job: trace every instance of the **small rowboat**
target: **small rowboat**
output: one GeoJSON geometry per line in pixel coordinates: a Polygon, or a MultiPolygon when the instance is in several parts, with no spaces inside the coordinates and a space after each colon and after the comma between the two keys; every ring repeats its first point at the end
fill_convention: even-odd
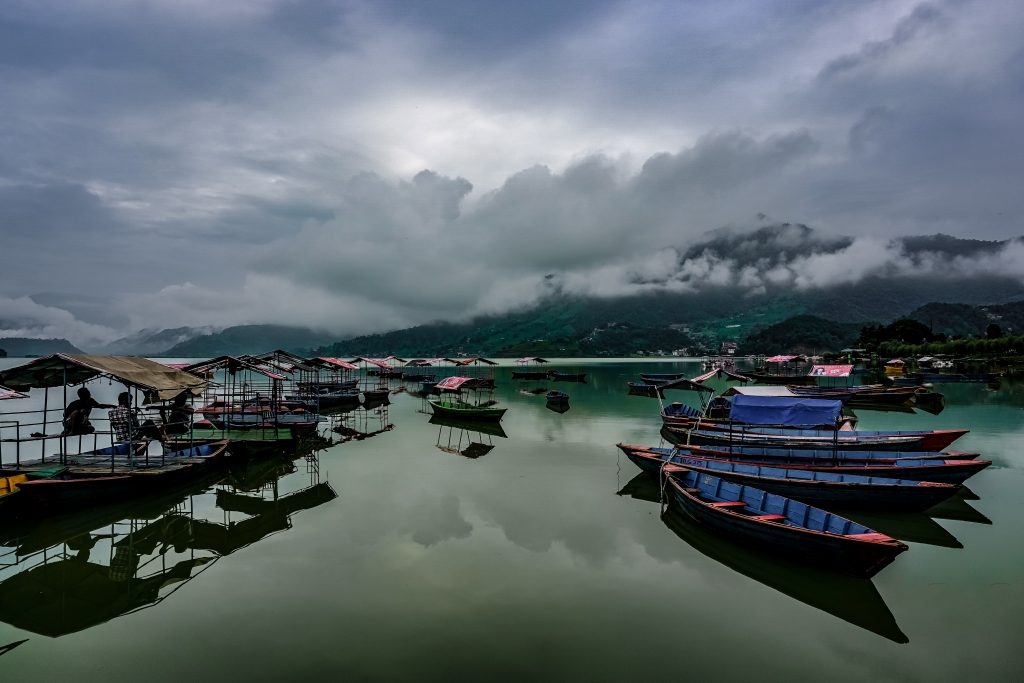
{"type": "Polygon", "coordinates": [[[457,420],[480,421],[500,421],[507,409],[503,408],[487,407],[476,406],[462,401],[427,399],[435,415],[457,420]]]}
{"type": "Polygon", "coordinates": [[[958,484],[931,482],[796,468],[788,468],[691,456],[682,454],[667,454],[634,452],[629,456],[632,461],[651,471],[666,464],[682,466],[697,472],[708,474],[816,505],[911,510],[925,510],[949,498],[961,488],[958,484]]]}
{"type": "Polygon", "coordinates": [[[909,548],[904,543],[850,520],[798,501],[762,490],[669,464],[663,470],[664,482],[670,503],[697,521],[710,527],[796,558],[832,565],[860,576],[871,577],[894,560],[897,555],[909,548]]]}
{"type": "Polygon", "coordinates": [[[697,445],[730,445],[820,449],[941,451],[970,430],[890,431],[865,431],[861,430],[837,431],[790,429],[781,429],[765,427],[728,427],[702,423],[696,428],[667,425],[668,437],[674,442],[680,441],[697,445]]]}
{"type": "MultiPolygon", "coordinates": [[[[834,464],[809,461],[805,464],[786,463],[785,469],[802,470],[923,481],[961,484],[970,477],[991,465],[991,461],[979,460],[965,460],[917,459],[907,458],[893,461],[863,461],[841,460],[834,464]]],[[[698,454],[683,448],[678,449],[646,448],[620,444],[619,448],[638,466],[653,472],[658,466],[643,458],[637,458],[633,455],[645,453],[666,459],[674,454],[695,457],[708,457],[706,453],[698,454]]],[[[779,466],[778,460],[750,458],[740,459],[731,457],[719,459],[724,461],[755,465],[779,466]]]]}
{"type": "Polygon", "coordinates": [[[916,459],[973,460],[979,457],[979,453],[952,451],[912,451],[833,449],[778,448],[758,446],[730,446],[706,447],[680,444],[680,447],[697,455],[725,459],[760,460],[799,464],[813,461],[828,464],[839,464],[850,461],[889,461],[910,458],[916,459]]]}
{"type": "Polygon", "coordinates": [[[658,384],[685,378],[685,374],[681,373],[663,373],[659,374],[655,373],[649,373],[647,374],[641,374],[640,379],[647,384],[658,384]]]}
{"type": "Polygon", "coordinates": [[[556,390],[550,390],[545,395],[547,402],[552,403],[568,403],[570,397],[568,393],[556,390]]]}

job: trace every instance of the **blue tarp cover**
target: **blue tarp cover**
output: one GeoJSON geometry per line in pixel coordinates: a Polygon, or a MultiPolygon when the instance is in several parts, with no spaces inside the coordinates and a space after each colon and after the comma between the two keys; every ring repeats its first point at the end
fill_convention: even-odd
{"type": "Polygon", "coordinates": [[[735,421],[749,424],[766,425],[828,425],[836,423],[842,407],[842,401],[838,400],[760,396],[737,395],[732,398],[730,417],[735,421]]]}

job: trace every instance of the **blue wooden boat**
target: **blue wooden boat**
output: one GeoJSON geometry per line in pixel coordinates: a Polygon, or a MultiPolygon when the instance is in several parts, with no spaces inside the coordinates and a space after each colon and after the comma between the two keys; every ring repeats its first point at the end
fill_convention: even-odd
{"type": "Polygon", "coordinates": [[[547,402],[552,403],[568,403],[570,397],[567,393],[557,390],[549,390],[545,395],[547,402]]]}
{"type": "Polygon", "coordinates": [[[750,426],[720,426],[701,422],[699,427],[666,425],[666,437],[674,442],[683,441],[690,444],[715,446],[722,445],[735,445],[803,449],[885,450],[941,451],[970,430],[867,431],[861,430],[836,431],[805,429],[792,429],[750,426]]]}
{"type": "MultiPolygon", "coordinates": [[[[915,459],[886,460],[867,461],[840,460],[829,463],[824,461],[800,463],[786,462],[785,468],[900,479],[958,484],[991,465],[991,461],[979,460],[963,460],[915,459]]],[[[780,466],[779,460],[751,458],[740,459],[725,453],[712,454],[705,450],[697,452],[681,448],[674,449],[652,448],[619,444],[619,448],[638,466],[649,471],[655,471],[659,465],[647,459],[634,457],[639,454],[650,454],[665,460],[674,455],[708,458],[754,465],[780,466]]]]}
{"type": "Polygon", "coordinates": [[[979,457],[979,453],[952,451],[916,451],[835,449],[827,448],[813,449],[796,448],[777,448],[761,446],[748,446],[740,445],[708,447],[680,444],[679,448],[684,448],[698,454],[709,454],[713,457],[723,458],[754,459],[769,461],[797,463],[811,461],[836,464],[837,462],[860,461],[889,461],[909,458],[918,459],[961,460],[973,460],[979,457]]]}
{"type": "Polygon", "coordinates": [[[682,466],[697,472],[708,474],[816,505],[909,510],[924,510],[940,503],[955,494],[961,486],[957,484],[931,482],[796,468],[792,469],[759,464],[715,459],[682,454],[641,453],[634,452],[628,455],[632,461],[651,471],[651,467],[659,468],[666,464],[682,466]]]}
{"type": "Polygon", "coordinates": [[[671,465],[663,469],[664,483],[670,503],[697,521],[719,531],[800,560],[824,563],[860,576],[871,577],[894,560],[899,554],[908,549],[904,543],[860,524],[826,511],[786,497],[703,473],[671,465]]]}

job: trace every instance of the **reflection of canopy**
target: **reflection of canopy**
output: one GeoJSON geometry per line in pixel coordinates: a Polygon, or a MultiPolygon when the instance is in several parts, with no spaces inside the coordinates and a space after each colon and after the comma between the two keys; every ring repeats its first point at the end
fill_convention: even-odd
{"type": "Polygon", "coordinates": [[[842,410],[842,401],[834,400],[762,396],[754,396],[739,394],[733,398],[730,413],[731,420],[748,424],[773,425],[820,425],[835,424],[842,410]]]}
{"type": "Polygon", "coordinates": [[[538,357],[525,357],[517,360],[516,363],[519,364],[523,364],[538,363],[538,364],[545,363],[549,363],[546,359],[538,357]]]}
{"type": "Polygon", "coordinates": [[[192,374],[148,359],[137,357],[58,353],[37,359],[21,366],[0,372],[0,380],[11,387],[18,390],[79,384],[101,376],[106,376],[148,392],[153,392],[162,400],[170,399],[187,390],[197,395],[206,385],[206,381],[192,374]]]}
{"type": "Polygon", "coordinates": [[[191,578],[193,569],[212,560],[211,557],[178,562],[165,571],[146,578],[130,578],[120,581],[111,577],[114,568],[74,559],[52,561],[14,575],[0,583],[0,620],[18,628],[51,637],[57,637],[83,630],[156,602],[160,597],[160,590],[167,585],[191,578]]]}
{"type": "Polygon", "coordinates": [[[849,377],[853,369],[853,365],[849,364],[837,364],[833,365],[813,365],[809,374],[814,377],[849,377]]]}
{"type": "Polygon", "coordinates": [[[8,389],[6,387],[0,386],[0,400],[16,399],[23,398],[28,398],[25,394],[8,389]]]}
{"type": "Polygon", "coordinates": [[[450,427],[468,432],[500,437],[501,438],[507,438],[507,435],[499,422],[480,422],[468,420],[463,420],[453,419],[445,416],[441,416],[435,413],[429,418],[428,423],[433,425],[450,427]]]}

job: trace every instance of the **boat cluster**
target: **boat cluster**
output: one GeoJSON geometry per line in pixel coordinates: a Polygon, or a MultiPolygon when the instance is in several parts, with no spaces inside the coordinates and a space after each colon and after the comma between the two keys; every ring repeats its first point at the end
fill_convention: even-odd
{"type": "Polygon", "coordinates": [[[717,397],[705,381],[726,372],[729,379],[744,381],[746,377],[718,369],[690,380],[680,375],[644,375],[641,383],[630,383],[630,393],[638,393],[637,387],[653,387],[651,395],[662,397],[667,389],[691,389],[702,397],[700,409],[677,402],[661,407],[662,437],[671,447],[618,444],[618,448],[642,470],[660,478],[663,502],[697,521],[723,534],[804,560],[833,565],[857,575],[871,577],[908,548],[903,542],[837,514],[834,510],[862,509],[924,511],[954,496],[967,479],[992,464],[973,453],[946,451],[967,429],[900,431],[855,429],[853,417],[844,414],[844,405],[895,405],[913,400],[919,388],[886,388],[873,385],[837,388],[760,386],[732,388],[717,397]]]}
{"type": "Polygon", "coordinates": [[[87,506],[140,496],[198,479],[228,458],[251,458],[295,449],[300,441],[323,441],[340,434],[341,440],[357,439],[393,428],[385,417],[390,392],[405,390],[405,382],[415,382],[436,414],[475,420],[499,421],[506,409],[461,398],[465,393],[493,390],[493,377],[484,376],[493,362],[482,358],[434,359],[301,357],[281,350],[255,355],[218,357],[198,362],[164,364],[145,358],[72,354],[55,354],[0,372],[0,406],[13,408],[0,415],[0,515],[19,516],[33,510],[87,506]],[[379,426],[364,429],[343,420],[355,410],[382,410],[379,426]],[[100,402],[92,393],[101,398],[119,391],[116,404],[100,402]]]}

